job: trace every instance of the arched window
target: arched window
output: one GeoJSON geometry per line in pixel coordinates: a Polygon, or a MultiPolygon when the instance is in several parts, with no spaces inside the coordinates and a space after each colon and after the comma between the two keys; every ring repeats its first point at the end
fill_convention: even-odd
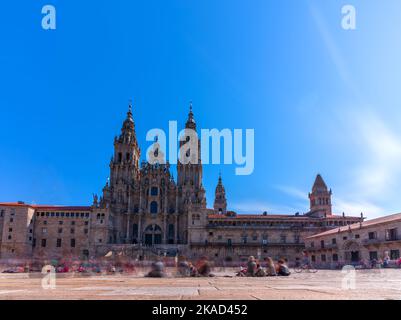
{"type": "Polygon", "coordinates": [[[152,201],[154,202],[151,202],[150,207],[150,213],[155,214],[156,214],[158,210],[158,206],[156,201],[152,201]]]}
{"type": "Polygon", "coordinates": [[[158,188],[156,187],[152,187],[151,190],[151,196],[157,196],[158,194],[158,188]]]}

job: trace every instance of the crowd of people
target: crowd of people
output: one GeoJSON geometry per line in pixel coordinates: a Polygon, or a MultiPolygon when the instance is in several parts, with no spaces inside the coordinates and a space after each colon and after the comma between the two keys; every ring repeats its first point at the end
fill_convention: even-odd
{"type": "MultiPolygon", "coordinates": [[[[147,270],[150,266],[150,271],[145,272],[145,277],[166,277],[169,275],[180,277],[209,277],[214,276],[212,269],[214,263],[204,256],[193,263],[184,256],[177,256],[175,257],[158,257],[149,265],[150,261],[123,259],[109,259],[81,261],[77,260],[48,261],[45,265],[49,265],[53,266],[56,273],[67,273],[87,275],[104,274],[112,275],[115,274],[143,274],[141,270],[147,270]],[[166,272],[169,267],[169,273],[166,272]],[[171,275],[171,270],[174,270],[171,275]]],[[[271,257],[267,257],[261,260],[257,259],[253,256],[249,256],[248,260],[244,264],[240,265],[238,271],[233,271],[234,275],[242,277],[286,276],[290,276],[291,273],[289,268],[287,259],[283,258],[279,259],[275,262],[271,257]]],[[[401,258],[396,260],[391,260],[387,253],[383,259],[373,260],[359,263],[358,266],[365,268],[378,268],[401,267],[401,258]]],[[[35,263],[37,264],[20,263],[13,266],[15,267],[0,268],[2,273],[14,273],[41,272],[43,264],[35,263]]],[[[295,264],[295,268],[311,266],[311,260],[308,253],[304,251],[301,259],[296,259],[295,264]]],[[[232,263],[229,268],[235,267],[232,263]]]]}
{"type": "Polygon", "coordinates": [[[264,263],[260,263],[254,256],[249,256],[246,268],[241,267],[240,271],[237,274],[237,276],[261,277],[268,276],[289,276],[291,273],[288,267],[288,264],[285,258],[279,259],[276,264],[271,257],[264,258],[264,263]]]}
{"type": "MultiPolygon", "coordinates": [[[[177,270],[176,275],[180,277],[211,277],[215,275],[211,273],[212,267],[207,257],[203,256],[194,264],[186,259],[183,255],[177,258],[177,270]]],[[[160,258],[157,258],[155,262],[151,266],[151,270],[147,273],[146,277],[166,277],[167,275],[164,264],[160,258]]]]}
{"type": "MultiPolygon", "coordinates": [[[[240,270],[236,272],[236,276],[260,277],[269,276],[288,276],[291,274],[286,259],[279,259],[276,264],[271,257],[265,258],[261,264],[254,256],[250,256],[247,262],[246,266],[240,266],[240,270]]],[[[177,261],[176,270],[177,270],[175,275],[179,277],[211,277],[215,275],[211,272],[213,266],[206,257],[202,257],[194,264],[183,256],[179,256],[177,261]]],[[[150,271],[145,275],[148,277],[166,277],[167,275],[163,261],[159,258],[152,263],[150,271]]]]}

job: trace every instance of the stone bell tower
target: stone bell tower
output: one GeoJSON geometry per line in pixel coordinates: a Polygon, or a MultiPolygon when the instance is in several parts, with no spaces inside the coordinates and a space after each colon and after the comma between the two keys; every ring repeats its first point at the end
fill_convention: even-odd
{"type": "Polygon", "coordinates": [[[215,190],[214,210],[216,214],[221,214],[225,215],[227,212],[227,203],[226,198],[224,185],[222,183],[221,173],[219,176],[218,183],[215,190]]]}
{"type": "Polygon", "coordinates": [[[310,212],[320,212],[326,216],[332,216],[332,205],[331,201],[332,191],[328,189],[326,184],[320,174],[318,174],[313,185],[311,194],[309,192],[310,206],[310,212]]]}

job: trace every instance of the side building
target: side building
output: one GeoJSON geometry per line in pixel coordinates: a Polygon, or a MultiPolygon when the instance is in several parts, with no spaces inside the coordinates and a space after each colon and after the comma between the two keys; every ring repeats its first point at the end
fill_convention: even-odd
{"type": "Polygon", "coordinates": [[[306,238],[305,242],[306,248],[310,255],[312,261],[319,266],[330,268],[334,268],[338,265],[352,264],[357,265],[363,263],[368,264],[373,261],[383,260],[385,256],[389,256],[393,260],[397,260],[400,258],[401,246],[401,213],[369,220],[343,227],[339,227],[325,232],[316,234],[306,238]]]}
{"type": "Polygon", "coordinates": [[[332,205],[331,201],[332,191],[328,189],[326,184],[319,173],[316,178],[309,196],[310,202],[310,211],[304,214],[295,213],[290,215],[278,214],[269,214],[265,212],[261,214],[237,214],[232,211],[227,211],[227,202],[225,196],[225,189],[220,176],[215,193],[214,210],[208,209],[208,213],[203,217],[193,213],[190,218],[189,232],[190,236],[189,248],[192,256],[206,255],[218,260],[245,260],[250,254],[260,258],[270,256],[275,259],[286,257],[291,261],[300,258],[305,247],[305,238],[328,230],[361,222],[365,219],[362,214],[358,217],[332,213],[332,205]]]}

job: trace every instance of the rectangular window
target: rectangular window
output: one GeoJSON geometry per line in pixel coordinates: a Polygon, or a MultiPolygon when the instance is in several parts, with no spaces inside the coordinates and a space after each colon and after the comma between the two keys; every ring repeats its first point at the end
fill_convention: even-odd
{"type": "Polygon", "coordinates": [[[359,239],[360,237],[359,233],[358,235],[357,233],[355,236],[355,239],[359,239]]]}
{"type": "Polygon", "coordinates": [[[336,238],[333,238],[332,240],[332,244],[335,245],[336,243],[336,238]]]}
{"type": "Polygon", "coordinates": [[[326,255],[324,254],[321,255],[321,260],[322,262],[326,262],[326,255]]]}
{"type": "Polygon", "coordinates": [[[390,253],[390,259],[393,260],[398,260],[400,258],[400,254],[399,250],[391,250],[390,253]]]}
{"type": "Polygon", "coordinates": [[[47,228],[42,228],[42,233],[45,234],[47,233],[47,228]]]}
{"type": "Polygon", "coordinates": [[[377,236],[376,232],[369,232],[368,235],[369,240],[372,240],[377,238],[377,236]]]}
{"type": "Polygon", "coordinates": [[[311,257],[312,262],[316,262],[316,257],[317,256],[313,255],[311,257]]]}
{"type": "Polygon", "coordinates": [[[387,229],[385,233],[386,235],[386,241],[393,241],[397,240],[397,229],[395,228],[391,228],[393,229],[387,229]]]}
{"type": "Polygon", "coordinates": [[[338,261],[338,254],[333,254],[332,259],[335,263],[336,262],[338,261]]]}
{"type": "Polygon", "coordinates": [[[46,239],[42,239],[41,241],[41,245],[42,247],[46,247],[46,239]]]}
{"type": "Polygon", "coordinates": [[[71,228],[70,231],[71,234],[74,234],[75,233],[75,229],[73,228],[71,228]]]}
{"type": "Polygon", "coordinates": [[[75,225],[75,221],[71,221],[71,225],[75,225]]]}
{"type": "Polygon", "coordinates": [[[61,234],[63,229],[62,228],[58,228],[58,233],[61,234]]]}
{"type": "Polygon", "coordinates": [[[325,248],[325,244],[324,240],[321,240],[320,245],[321,243],[321,248],[325,248]]]}
{"type": "Polygon", "coordinates": [[[88,229],[84,229],[84,234],[88,234],[88,229]]]}
{"type": "Polygon", "coordinates": [[[378,255],[377,251],[371,251],[370,250],[369,255],[370,260],[378,260],[378,255]]]}
{"type": "Polygon", "coordinates": [[[9,232],[12,232],[14,230],[11,228],[9,228],[9,232]]]}
{"type": "Polygon", "coordinates": [[[347,237],[345,236],[344,235],[343,240],[347,240],[347,237]]]}
{"type": "Polygon", "coordinates": [[[10,218],[10,223],[12,223],[14,221],[13,218],[10,218]]]}
{"type": "Polygon", "coordinates": [[[75,239],[71,239],[70,243],[71,245],[71,247],[75,247],[75,239]]]}
{"type": "Polygon", "coordinates": [[[10,235],[8,235],[8,240],[11,240],[12,238],[12,236],[10,235]]]}
{"type": "Polygon", "coordinates": [[[56,247],[61,247],[62,239],[58,238],[56,243],[56,247]]]}

